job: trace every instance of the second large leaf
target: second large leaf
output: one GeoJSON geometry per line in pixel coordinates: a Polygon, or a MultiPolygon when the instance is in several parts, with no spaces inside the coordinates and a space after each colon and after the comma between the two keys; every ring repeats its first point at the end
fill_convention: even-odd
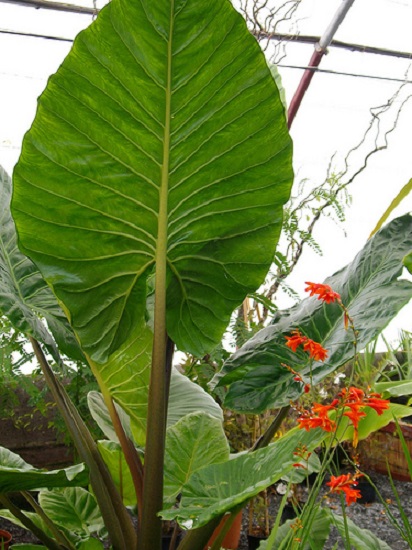
{"type": "MultiPolygon", "coordinates": [[[[325,376],[352,359],[355,352],[353,331],[345,329],[344,312],[338,304],[325,304],[311,296],[287,310],[277,312],[269,325],[261,330],[230,357],[223,367],[222,371],[215,376],[214,383],[229,387],[225,400],[225,406],[241,412],[260,413],[267,409],[285,406],[300,396],[304,387],[284,365],[290,365],[314,384],[318,384],[325,376]],[[296,329],[322,345],[329,352],[326,361],[311,362],[307,354],[299,349],[295,354],[286,344],[286,338],[296,329]]],[[[407,214],[390,222],[369,240],[353,261],[324,281],[341,295],[342,300],[354,322],[356,333],[356,348],[359,352],[371,341],[376,338],[401,309],[412,298],[412,282],[402,277],[404,261],[412,247],[412,216],[407,214]]]]}
{"type": "Polygon", "coordinates": [[[13,211],[23,251],[34,260],[61,302],[86,352],[97,362],[103,362],[128,338],[137,322],[144,317],[148,278],[153,274],[159,256],[167,255],[168,277],[168,332],[179,348],[202,355],[219,341],[232,311],[247,293],[258,287],[269,268],[280,229],[283,203],[287,200],[292,182],[291,146],[280,96],[259,46],[247,30],[244,21],[227,0],[112,0],[93,24],[76,39],[74,47],[41,96],[36,120],[25,138],[22,155],[15,172],[13,211]]]}

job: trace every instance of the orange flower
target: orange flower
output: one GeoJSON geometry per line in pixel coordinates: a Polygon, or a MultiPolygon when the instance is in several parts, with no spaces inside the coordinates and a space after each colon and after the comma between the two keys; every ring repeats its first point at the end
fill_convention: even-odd
{"type": "Polygon", "coordinates": [[[317,361],[324,361],[327,356],[327,350],[325,349],[318,343],[301,334],[299,330],[295,329],[297,330],[292,331],[292,336],[285,336],[286,340],[287,340],[286,345],[288,347],[294,352],[296,352],[298,347],[302,344],[304,351],[307,351],[312,358],[317,361]]]}
{"type": "Polygon", "coordinates": [[[353,475],[349,473],[349,474],[337,476],[331,476],[330,481],[325,484],[331,487],[331,492],[336,493],[340,492],[345,493],[346,502],[348,506],[356,502],[357,499],[361,497],[360,491],[354,488],[358,483],[355,479],[360,476],[357,474],[353,475]]]}
{"type": "Polygon", "coordinates": [[[353,409],[357,407],[363,407],[367,406],[373,408],[379,415],[383,414],[383,411],[389,408],[389,401],[381,398],[381,394],[377,393],[373,393],[366,395],[364,391],[360,389],[354,387],[350,387],[347,391],[344,387],[339,395],[343,398],[343,403],[347,406],[353,409]]]}
{"type": "Polygon", "coordinates": [[[319,427],[325,431],[330,432],[334,431],[336,427],[335,421],[330,419],[328,415],[328,411],[335,409],[335,401],[330,405],[323,405],[316,403],[313,406],[311,412],[303,411],[301,416],[298,419],[300,429],[303,428],[307,431],[311,429],[319,427]]]}
{"type": "Polygon", "coordinates": [[[334,420],[329,419],[328,417],[323,417],[310,416],[306,417],[302,417],[298,418],[299,426],[300,428],[304,428],[306,431],[310,431],[311,429],[320,428],[327,432],[332,432],[336,429],[336,424],[334,420]]]}
{"type": "Polygon", "coordinates": [[[336,399],[335,399],[328,405],[323,405],[318,403],[314,403],[312,410],[314,414],[318,414],[320,416],[326,416],[329,411],[332,410],[336,410],[337,404],[340,402],[336,399]]]}
{"type": "Polygon", "coordinates": [[[322,300],[327,303],[331,303],[336,301],[340,301],[340,295],[332,290],[332,289],[329,285],[313,283],[314,282],[304,282],[308,285],[305,291],[310,293],[310,296],[318,295],[318,300],[322,300]]]}
{"type": "Polygon", "coordinates": [[[324,361],[326,358],[328,353],[326,349],[324,349],[319,343],[312,341],[314,340],[307,339],[307,340],[303,345],[303,349],[309,353],[310,357],[317,361],[324,361]]]}
{"type": "Polygon", "coordinates": [[[349,389],[343,388],[339,394],[344,400],[346,402],[362,402],[363,398],[365,397],[365,393],[362,389],[354,387],[350,387],[349,389]]]}
{"type": "Polygon", "coordinates": [[[382,415],[384,411],[385,410],[389,408],[389,401],[380,398],[380,394],[371,394],[371,397],[367,398],[366,403],[365,401],[366,406],[373,408],[377,413],[378,415],[382,415]],[[375,397],[375,395],[377,396],[379,397],[375,397]]]}
{"type": "Polygon", "coordinates": [[[290,348],[293,352],[297,352],[296,351],[299,346],[299,345],[303,344],[307,341],[307,337],[303,336],[300,332],[300,331],[296,329],[296,330],[292,331],[292,336],[287,336],[285,337],[287,341],[286,346],[290,348]]]}
{"type": "Polygon", "coordinates": [[[352,408],[348,411],[344,412],[343,415],[348,417],[351,421],[355,429],[359,428],[358,427],[360,418],[364,417],[367,415],[357,407],[356,408],[352,408]]]}
{"type": "Polygon", "coordinates": [[[348,389],[344,388],[339,394],[342,400],[342,404],[345,408],[349,408],[349,411],[345,411],[343,415],[349,418],[354,428],[353,445],[356,449],[358,442],[358,430],[359,420],[367,415],[362,409],[368,406],[372,408],[380,415],[389,407],[389,401],[381,399],[380,394],[374,393],[367,396],[363,390],[355,387],[351,387],[348,389]]]}
{"type": "Polygon", "coordinates": [[[354,430],[352,445],[356,448],[358,444],[358,427],[360,418],[365,417],[366,413],[362,411],[356,406],[357,407],[353,407],[348,411],[344,412],[343,415],[347,417],[351,420],[354,430]]]}
{"type": "Polygon", "coordinates": [[[373,408],[379,415],[383,414],[383,411],[389,408],[389,401],[380,398],[380,394],[374,393],[368,395],[361,389],[354,387],[343,388],[338,395],[338,399],[334,399],[330,405],[322,405],[315,402],[310,411],[302,410],[298,419],[299,427],[308,430],[319,427],[324,430],[330,432],[334,431],[337,423],[329,418],[328,413],[333,410],[343,409],[343,415],[349,419],[354,428],[353,441],[353,445],[356,449],[358,442],[358,429],[360,420],[367,415],[364,411],[365,407],[373,408]]]}

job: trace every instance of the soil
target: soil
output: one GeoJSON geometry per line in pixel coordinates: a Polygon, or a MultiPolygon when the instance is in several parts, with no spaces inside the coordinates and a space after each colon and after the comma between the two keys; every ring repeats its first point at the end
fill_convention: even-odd
{"type": "MultiPolygon", "coordinates": [[[[411,547],[402,538],[381,501],[377,498],[375,502],[367,503],[356,503],[347,508],[347,515],[360,527],[369,529],[377,536],[388,544],[394,550],[405,550],[411,547]]],[[[388,477],[371,471],[369,475],[377,487],[382,498],[387,504],[394,519],[401,524],[401,518],[388,477]]],[[[395,486],[407,518],[412,518],[412,482],[394,481],[395,486]]],[[[36,542],[35,538],[27,531],[12,524],[6,520],[0,518],[0,528],[8,530],[13,534],[13,542],[36,542]]],[[[276,486],[269,488],[269,512],[271,521],[274,521],[282,497],[278,494],[276,486]]],[[[249,550],[247,537],[248,525],[248,512],[246,508],[243,515],[242,534],[238,550],[249,550]]],[[[335,495],[326,497],[326,491],[323,491],[323,502],[325,506],[329,506],[338,514],[340,509],[340,501],[335,495]]],[[[324,550],[331,550],[337,541],[339,550],[344,548],[343,542],[333,529],[324,550]]]]}

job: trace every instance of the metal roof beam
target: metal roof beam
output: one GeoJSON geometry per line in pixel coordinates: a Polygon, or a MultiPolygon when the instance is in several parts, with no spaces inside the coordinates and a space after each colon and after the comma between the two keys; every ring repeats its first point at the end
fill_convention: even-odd
{"type": "Polygon", "coordinates": [[[89,8],[67,3],[63,3],[44,0],[0,0],[0,3],[7,3],[15,5],[19,5],[25,7],[31,7],[37,9],[44,9],[67,12],[75,13],[85,15],[95,15],[100,11],[91,7],[89,8]]]}

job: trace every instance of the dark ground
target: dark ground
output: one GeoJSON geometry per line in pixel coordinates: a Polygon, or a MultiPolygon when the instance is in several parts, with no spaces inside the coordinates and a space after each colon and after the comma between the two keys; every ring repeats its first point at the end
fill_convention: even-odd
{"type": "MultiPolygon", "coordinates": [[[[405,550],[412,547],[403,540],[399,532],[393,524],[385,507],[377,497],[375,502],[367,504],[356,503],[346,508],[347,516],[358,526],[370,530],[378,537],[389,545],[392,550],[405,550]]],[[[389,511],[402,526],[401,518],[388,476],[369,471],[370,477],[389,507],[389,511]]],[[[398,493],[404,511],[412,526],[412,482],[398,481],[394,480],[394,484],[398,493]]],[[[323,498],[323,505],[331,507],[336,514],[340,512],[340,498],[336,495],[326,496],[326,490],[322,490],[323,498]]],[[[269,508],[272,521],[275,519],[281,498],[275,491],[270,490],[270,504],[269,508]]],[[[344,549],[344,544],[334,528],[323,550],[331,550],[334,544],[338,541],[338,550],[344,549]]],[[[248,550],[247,534],[248,522],[247,515],[244,511],[242,535],[238,550],[248,550]]]]}
{"type": "MultiPolygon", "coordinates": [[[[378,499],[370,504],[363,504],[357,503],[347,508],[347,515],[359,526],[369,529],[377,536],[387,543],[394,550],[405,550],[411,547],[404,541],[392,522],[383,504],[378,499]]],[[[400,514],[387,476],[374,473],[369,474],[378,488],[384,500],[388,502],[389,510],[400,523],[400,514]]],[[[395,485],[400,497],[405,514],[412,523],[412,482],[394,481],[395,485]]],[[[15,542],[35,542],[33,536],[25,530],[15,526],[9,522],[0,518],[0,528],[11,531],[15,542]]],[[[271,520],[274,520],[281,498],[272,487],[269,492],[270,504],[269,508],[271,520]]],[[[246,509],[243,516],[243,527],[239,550],[248,550],[247,534],[248,518],[246,509]]],[[[334,496],[324,498],[324,505],[332,507],[338,514],[340,506],[339,499],[334,496]]],[[[332,533],[329,542],[324,546],[325,550],[330,550],[335,542],[339,540],[336,533],[332,533]]],[[[338,549],[344,549],[344,543],[340,538],[338,549]]]]}

